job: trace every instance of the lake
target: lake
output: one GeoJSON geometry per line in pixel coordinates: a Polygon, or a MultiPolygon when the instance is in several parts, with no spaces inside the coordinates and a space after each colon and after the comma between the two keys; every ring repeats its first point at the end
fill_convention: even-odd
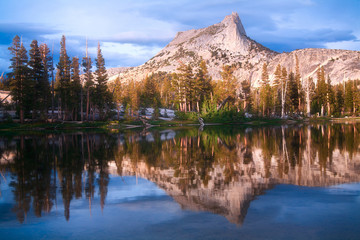
{"type": "Polygon", "coordinates": [[[162,130],[150,129],[146,130],[140,129],[110,133],[95,132],[0,134],[0,239],[246,239],[360,239],[360,124],[353,123],[345,124],[328,123],[330,124],[292,125],[264,127],[226,126],[206,126],[202,129],[187,127],[162,130]]]}

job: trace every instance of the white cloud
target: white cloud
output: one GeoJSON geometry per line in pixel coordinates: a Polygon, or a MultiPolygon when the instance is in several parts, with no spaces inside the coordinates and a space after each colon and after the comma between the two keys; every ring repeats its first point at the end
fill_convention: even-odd
{"type": "Polygon", "coordinates": [[[359,40],[357,41],[345,41],[335,42],[325,43],[326,48],[333,49],[340,49],[349,50],[360,51],[360,42],[359,40]]]}
{"type": "MultiPolygon", "coordinates": [[[[341,37],[345,32],[349,36],[359,30],[359,24],[355,20],[357,15],[356,8],[356,0],[342,2],[321,0],[256,0],[214,0],[204,1],[182,0],[177,1],[159,0],[150,1],[146,0],[104,0],[100,2],[96,0],[56,0],[52,1],[40,0],[29,1],[25,0],[1,0],[0,8],[4,10],[0,16],[0,24],[29,24],[33,27],[28,30],[28,38],[41,40],[55,46],[55,53],[58,52],[60,39],[63,34],[67,37],[67,45],[70,55],[85,53],[85,36],[95,47],[89,52],[93,57],[96,53],[96,42],[101,41],[105,59],[113,65],[118,60],[118,65],[134,65],[143,63],[155,54],[180,31],[207,26],[219,22],[226,15],[234,11],[238,12],[250,37],[261,43],[266,43],[268,47],[274,47],[276,51],[291,50],[296,48],[325,46],[339,48],[360,49],[358,42],[341,37]],[[330,35],[332,39],[325,39],[327,35],[321,34],[323,29],[330,29],[326,33],[338,32],[338,35],[330,35]],[[39,27],[53,31],[42,31],[34,33],[33,28],[39,27]]],[[[21,35],[24,28],[14,29],[9,35],[15,33],[21,35]]],[[[3,33],[3,43],[6,44],[8,36],[3,33]]],[[[6,58],[1,52],[0,58],[6,58]]]]}
{"type": "MultiPolygon", "coordinates": [[[[160,47],[152,46],[148,46],[126,43],[104,42],[101,46],[102,53],[105,59],[111,59],[113,63],[115,59],[119,59],[119,62],[126,62],[128,66],[135,66],[144,63],[159,52],[161,49],[160,47]]],[[[96,48],[94,46],[93,48],[89,48],[89,52],[96,52],[96,48]]]]}

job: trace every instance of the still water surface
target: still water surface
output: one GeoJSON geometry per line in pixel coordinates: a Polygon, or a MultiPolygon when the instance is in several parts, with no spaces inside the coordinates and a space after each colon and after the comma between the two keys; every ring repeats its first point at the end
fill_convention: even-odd
{"type": "Polygon", "coordinates": [[[206,127],[201,131],[194,128],[163,130],[133,131],[118,133],[93,133],[89,132],[0,136],[0,239],[306,239],[360,239],[360,124],[329,124],[325,125],[300,125],[252,128],[238,127],[206,127]]]}

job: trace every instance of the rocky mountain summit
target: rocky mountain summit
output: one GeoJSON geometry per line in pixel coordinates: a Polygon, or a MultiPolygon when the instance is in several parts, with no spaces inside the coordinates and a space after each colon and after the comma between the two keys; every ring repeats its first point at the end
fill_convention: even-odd
{"type": "Polygon", "coordinates": [[[141,80],[150,74],[162,71],[170,73],[175,72],[181,62],[187,64],[189,63],[195,65],[202,59],[206,61],[210,74],[214,80],[221,79],[220,72],[223,65],[233,65],[236,69],[234,73],[239,81],[250,79],[252,86],[258,86],[261,78],[262,67],[263,63],[268,63],[268,69],[270,76],[270,80],[274,78],[273,74],[277,65],[280,64],[288,69],[288,71],[294,71],[296,63],[296,55],[299,60],[300,71],[303,79],[313,76],[316,81],[316,72],[319,66],[323,66],[326,72],[332,80],[332,83],[337,83],[346,79],[360,79],[360,51],[324,49],[304,49],[298,50],[288,53],[278,53],[265,47],[248,37],[240,19],[237,13],[233,13],[225,17],[223,21],[208,27],[200,29],[194,29],[183,32],[179,32],[171,42],[156,55],[144,64],[137,67],[127,69],[116,74],[110,76],[110,81],[119,76],[122,81],[126,81],[130,79],[141,80]]]}

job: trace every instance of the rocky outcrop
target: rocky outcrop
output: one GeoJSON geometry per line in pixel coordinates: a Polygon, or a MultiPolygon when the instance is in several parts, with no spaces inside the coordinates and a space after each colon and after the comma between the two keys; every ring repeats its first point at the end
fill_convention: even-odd
{"type": "MultiPolygon", "coordinates": [[[[270,74],[270,79],[273,80],[276,66],[279,64],[285,67],[289,71],[295,71],[296,63],[296,56],[298,57],[299,63],[299,69],[303,80],[312,77],[316,83],[316,73],[320,65],[323,66],[326,74],[330,77],[332,84],[336,84],[349,79],[360,79],[360,52],[347,50],[325,49],[302,49],[287,53],[283,53],[278,55],[273,58],[268,60],[268,70],[270,74]]],[[[260,77],[261,79],[262,66],[257,65],[254,70],[252,78],[255,84],[260,77]]]]}
{"type": "Polygon", "coordinates": [[[232,13],[221,22],[205,28],[179,32],[171,42],[155,56],[141,66],[127,69],[123,72],[113,75],[109,74],[110,81],[119,76],[124,82],[130,79],[141,80],[147,75],[161,71],[170,73],[175,72],[181,62],[196,65],[202,58],[207,62],[209,73],[215,81],[221,79],[219,72],[220,72],[223,65],[232,65],[236,67],[235,75],[239,81],[250,79],[253,86],[259,86],[262,68],[263,63],[268,63],[269,67],[270,79],[272,79],[277,63],[286,67],[288,71],[294,71],[295,67],[295,55],[299,58],[300,71],[303,79],[310,77],[316,77],[316,71],[319,66],[324,66],[326,72],[332,80],[332,83],[337,83],[347,79],[353,79],[360,78],[360,52],[356,51],[324,49],[304,49],[280,54],[265,47],[248,37],[239,17],[237,13],[232,13]]]}

